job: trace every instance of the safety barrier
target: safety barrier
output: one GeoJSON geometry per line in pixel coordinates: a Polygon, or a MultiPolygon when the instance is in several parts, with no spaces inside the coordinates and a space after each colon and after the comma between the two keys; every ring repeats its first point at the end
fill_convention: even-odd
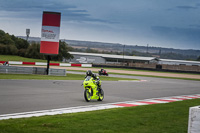
{"type": "MultiPolygon", "coordinates": [[[[31,65],[46,66],[47,64],[48,63],[40,62],[28,62],[14,61],[8,61],[8,64],[13,65],[31,65]]],[[[92,67],[92,64],[78,64],[64,63],[50,63],[50,66],[58,66],[69,67],[73,66],[78,67],[92,67]]],[[[1,64],[2,62],[2,64],[6,62],[7,61],[0,61],[1,64]]]]}
{"type": "Polygon", "coordinates": [[[50,67],[49,71],[49,75],[63,76],[66,76],[66,70],[64,69],[51,69],[50,67]]]}
{"type": "MultiPolygon", "coordinates": [[[[18,74],[35,74],[46,75],[47,73],[46,71],[48,70],[45,68],[29,67],[25,67],[13,66],[0,66],[0,73],[18,74]]],[[[54,69],[50,68],[49,71],[49,75],[60,76],[66,76],[66,70],[64,69],[54,69]]]]}

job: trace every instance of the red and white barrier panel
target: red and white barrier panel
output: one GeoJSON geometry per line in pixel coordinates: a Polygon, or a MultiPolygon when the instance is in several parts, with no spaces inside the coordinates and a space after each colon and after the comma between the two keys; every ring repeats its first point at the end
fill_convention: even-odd
{"type": "MultiPolygon", "coordinates": [[[[50,63],[50,66],[54,66],[69,67],[92,67],[92,64],[78,64],[64,63],[50,63]]],[[[13,65],[33,65],[42,66],[46,66],[47,64],[48,63],[38,62],[28,62],[14,61],[8,61],[8,64],[13,65]]],[[[2,64],[6,62],[7,61],[0,61],[1,64],[2,62],[2,64]]]]}

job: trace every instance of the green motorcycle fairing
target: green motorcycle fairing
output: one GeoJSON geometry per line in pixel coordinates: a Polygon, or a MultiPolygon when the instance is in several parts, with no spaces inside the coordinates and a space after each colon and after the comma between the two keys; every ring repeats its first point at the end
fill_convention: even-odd
{"type": "MultiPolygon", "coordinates": [[[[87,76],[84,81],[83,83],[84,89],[88,89],[88,90],[91,95],[91,97],[89,98],[94,99],[99,99],[97,87],[97,83],[96,85],[94,78],[90,76],[87,76]]],[[[99,84],[101,84],[101,81],[99,81],[99,84]]]]}

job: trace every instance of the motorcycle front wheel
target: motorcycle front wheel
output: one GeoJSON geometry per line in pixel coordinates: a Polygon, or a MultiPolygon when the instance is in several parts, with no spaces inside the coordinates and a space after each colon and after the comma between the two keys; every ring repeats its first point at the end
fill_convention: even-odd
{"type": "Polygon", "coordinates": [[[90,93],[88,89],[85,89],[84,93],[84,97],[87,102],[89,102],[91,99],[90,93]]]}
{"type": "Polygon", "coordinates": [[[104,97],[104,92],[102,88],[100,94],[99,92],[99,97],[98,101],[103,101],[104,97]]]}

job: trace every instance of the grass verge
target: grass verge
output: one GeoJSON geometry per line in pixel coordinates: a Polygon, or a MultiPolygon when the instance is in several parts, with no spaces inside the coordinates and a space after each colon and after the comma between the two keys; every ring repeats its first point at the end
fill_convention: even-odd
{"type": "MultiPolygon", "coordinates": [[[[16,61],[31,62],[48,62],[46,60],[36,59],[22,57],[13,55],[0,55],[0,61],[16,61]]],[[[60,63],[62,62],[54,61],[50,61],[53,63],[60,63]]]]}
{"type": "Polygon", "coordinates": [[[59,133],[83,133],[87,132],[98,133],[155,133],[187,133],[189,108],[190,107],[199,105],[200,99],[196,99],[192,100],[189,100],[164,104],[159,104],[142,106],[121,108],[96,111],[81,113],[67,114],[51,116],[36,117],[28,118],[15,119],[3,120],[0,121],[0,132],[5,133],[9,133],[13,132],[18,133],[38,133],[42,132],[59,133]]]}
{"type": "Polygon", "coordinates": [[[175,77],[159,76],[150,75],[146,75],[132,74],[127,74],[113,73],[109,73],[111,74],[122,75],[135,76],[149,77],[159,78],[163,78],[174,79],[189,80],[200,81],[200,79],[191,78],[187,78],[175,77]]]}
{"type": "MultiPolygon", "coordinates": [[[[0,72],[0,79],[23,79],[27,80],[31,79],[38,80],[84,80],[85,75],[77,74],[67,74],[67,76],[56,76],[42,75],[38,75],[22,74],[1,74],[0,72]]],[[[123,78],[111,77],[101,76],[100,79],[102,80],[111,81],[126,80],[138,80],[136,79],[123,78]]]]}

